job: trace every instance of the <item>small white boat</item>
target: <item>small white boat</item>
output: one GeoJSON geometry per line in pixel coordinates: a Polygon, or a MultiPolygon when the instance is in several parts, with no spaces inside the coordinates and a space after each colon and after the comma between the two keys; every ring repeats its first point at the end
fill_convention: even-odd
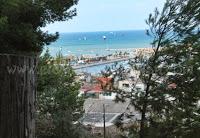
{"type": "Polygon", "coordinates": [[[108,38],[105,36],[101,37],[105,40],[108,38]]]}

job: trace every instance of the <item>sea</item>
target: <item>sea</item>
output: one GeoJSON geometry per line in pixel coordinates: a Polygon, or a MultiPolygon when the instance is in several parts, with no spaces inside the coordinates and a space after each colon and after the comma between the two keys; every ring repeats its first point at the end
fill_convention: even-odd
{"type": "Polygon", "coordinates": [[[115,31],[95,32],[90,32],[70,33],[61,33],[59,39],[55,42],[48,46],[45,47],[49,49],[51,55],[54,56],[60,51],[64,56],[71,55],[79,56],[84,55],[106,55],[110,53],[112,53],[116,51],[130,50],[132,48],[140,48],[149,47],[152,39],[148,36],[146,35],[145,30],[139,30],[135,31],[115,31]]]}
{"type": "MultiPolygon", "coordinates": [[[[46,46],[43,52],[43,54],[46,50],[48,48],[51,55],[55,56],[60,52],[65,56],[73,55],[76,56],[88,55],[93,56],[102,56],[111,54],[117,52],[121,51],[125,51],[129,52],[134,48],[146,48],[150,47],[150,42],[151,44],[152,39],[151,37],[146,35],[146,31],[144,30],[133,30],[135,31],[129,30],[131,31],[109,31],[95,32],[65,33],[61,33],[59,39],[55,42],[48,46],[46,46]]],[[[84,69],[82,71],[94,74],[98,73],[107,65],[102,65],[100,66],[92,67],[84,69]]]]}

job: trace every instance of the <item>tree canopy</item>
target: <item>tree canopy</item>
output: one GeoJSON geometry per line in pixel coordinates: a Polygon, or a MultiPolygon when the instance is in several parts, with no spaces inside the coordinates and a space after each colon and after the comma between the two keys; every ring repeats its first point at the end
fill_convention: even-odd
{"type": "Polygon", "coordinates": [[[54,64],[51,59],[53,58],[47,52],[44,56],[40,57],[38,71],[38,85],[37,89],[38,93],[37,95],[36,130],[36,134],[38,138],[86,138],[86,132],[79,122],[75,124],[79,119],[82,115],[83,111],[83,103],[84,101],[82,97],[78,97],[80,87],[79,82],[75,82],[75,73],[70,66],[63,66],[58,64],[54,64]]]}
{"type": "Polygon", "coordinates": [[[47,33],[49,32],[44,32],[40,29],[48,24],[53,23],[57,21],[64,21],[70,19],[76,15],[76,8],[70,9],[73,5],[77,4],[78,0],[0,0],[0,53],[8,53],[25,52],[29,52],[34,53],[41,52],[44,45],[47,45],[54,41],[58,38],[58,33],[52,34],[47,33]]]}
{"type": "MultiPolygon", "coordinates": [[[[172,138],[176,137],[189,138],[197,137],[199,135],[200,123],[199,119],[200,117],[200,107],[199,103],[200,95],[200,86],[198,85],[200,82],[200,57],[199,59],[200,51],[200,2],[196,0],[167,0],[161,12],[156,9],[154,13],[149,15],[149,17],[146,22],[150,26],[146,34],[153,38],[152,46],[153,52],[151,56],[147,58],[143,55],[138,55],[134,60],[130,61],[131,69],[139,71],[140,73],[139,77],[132,78],[132,92],[127,93],[118,89],[117,100],[126,100],[126,98],[131,99],[131,103],[141,115],[141,119],[138,121],[139,131],[137,127],[131,132],[134,132],[133,137],[148,138],[172,138]],[[144,89],[136,89],[137,83],[139,82],[144,84],[144,89]]],[[[125,79],[123,75],[127,73],[123,66],[119,66],[114,68],[116,76],[121,79],[125,79]]],[[[106,71],[110,73],[110,70],[106,71]]]]}

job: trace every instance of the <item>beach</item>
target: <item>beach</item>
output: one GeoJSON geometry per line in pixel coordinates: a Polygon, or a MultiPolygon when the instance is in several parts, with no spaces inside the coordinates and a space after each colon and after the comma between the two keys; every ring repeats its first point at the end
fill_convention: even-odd
{"type": "Polygon", "coordinates": [[[150,45],[151,38],[146,35],[144,30],[137,31],[118,31],[96,32],[92,32],[72,33],[60,34],[60,38],[54,43],[49,46],[44,48],[43,53],[45,52],[48,47],[50,53],[54,58],[59,53],[63,54],[64,60],[70,61],[70,65],[75,69],[77,73],[82,72],[86,72],[94,74],[98,74],[107,66],[109,66],[116,62],[121,62],[125,59],[130,59],[136,56],[141,54],[148,55],[152,53],[153,51],[150,45]]]}

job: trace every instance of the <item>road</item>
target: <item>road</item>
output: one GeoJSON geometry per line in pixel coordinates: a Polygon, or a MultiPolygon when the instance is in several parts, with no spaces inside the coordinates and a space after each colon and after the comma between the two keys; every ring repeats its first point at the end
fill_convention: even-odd
{"type": "Polygon", "coordinates": [[[71,67],[76,70],[78,69],[81,69],[89,67],[102,65],[107,64],[108,64],[116,62],[126,61],[131,59],[133,59],[129,57],[127,58],[120,58],[106,61],[101,61],[93,63],[81,65],[73,66],[71,67]]]}

